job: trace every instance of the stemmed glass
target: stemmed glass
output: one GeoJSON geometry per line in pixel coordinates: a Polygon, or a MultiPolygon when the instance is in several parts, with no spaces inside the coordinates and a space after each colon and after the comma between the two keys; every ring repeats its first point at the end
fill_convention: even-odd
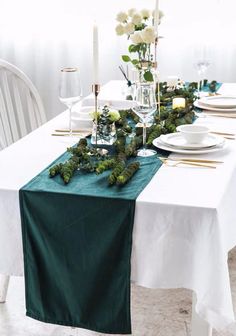
{"type": "Polygon", "coordinates": [[[194,64],[195,69],[197,70],[198,76],[198,97],[199,99],[201,94],[200,91],[200,82],[204,80],[204,76],[207,70],[210,65],[210,62],[206,59],[203,59],[199,60],[195,63],[194,64]]]}
{"type": "Polygon", "coordinates": [[[134,103],[135,103],[132,109],[139,117],[143,124],[143,147],[142,149],[138,151],[138,156],[143,157],[148,157],[156,154],[156,151],[155,151],[151,149],[146,149],[146,125],[151,116],[155,113],[157,109],[157,105],[154,85],[153,83],[143,82],[139,82],[141,83],[136,83],[136,86],[134,92],[134,103]]]}
{"type": "Polygon", "coordinates": [[[81,84],[80,75],[78,68],[62,68],[60,74],[59,94],[59,98],[62,103],[66,105],[69,111],[69,125],[68,136],[71,138],[73,134],[72,125],[72,110],[73,106],[81,100],[82,96],[82,88],[81,84]]]}

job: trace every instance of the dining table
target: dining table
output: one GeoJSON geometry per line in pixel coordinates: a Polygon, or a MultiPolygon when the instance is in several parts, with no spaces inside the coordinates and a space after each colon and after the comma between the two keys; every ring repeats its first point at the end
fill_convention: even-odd
{"type": "MultiPolygon", "coordinates": [[[[214,168],[183,165],[177,166],[163,164],[136,199],[132,243],[131,268],[131,281],[140,286],[155,289],[185,288],[193,290],[192,336],[211,336],[213,328],[217,330],[228,330],[236,336],[235,317],[233,308],[228,265],[228,253],[236,244],[236,212],[235,208],[236,190],[236,140],[226,138],[224,148],[216,152],[211,152],[194,156],[201,159],[222,161],[214,168]]],[[[52,136],[53,130],[68,127],[68,110],[60,114],[29,134],[0,152],[0,273],[6,276],[24,276],[24,270],[19,193],[21,188],[66,151],[65,137],[52,136]]],[[[121,109],[130,108],[130,102],[125,100],[125,82],[113,80],[100,88],[99,101],[121,109]]],[[[225,132],[236,134],[236,118],[216,117],[200,113],[194,124],[205,125],[213,132],[225,132]]],[[[226,83],[221,86],[219,94],[228,94],[229,88],[236,93],[236,84],[226,83]]],[[[89,95],[80,103],[85,106],[93,104],[93,95],[89,95]]],[[[170,153],[170,158],[193,157],[193,155],[170,153]]],[[[5,300],[7,284],[0,289],[0,296],[5,300]]],[[[75,106],[74,116],[81,105],[75,106]]],[[[74,144],[79,140],[75,137],[74,144]]]]}

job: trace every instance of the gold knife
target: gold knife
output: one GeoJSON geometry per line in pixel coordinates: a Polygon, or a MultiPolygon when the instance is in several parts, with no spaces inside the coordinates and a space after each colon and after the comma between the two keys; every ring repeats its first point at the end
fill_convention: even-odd
{"type": "MultiPolygon", "coordinates": [[[[85,135],[87,136],[91,134],[92,133],[87,132],[89,133],[82,133],[84,134],[78,133],[72,133],[72,136],[84,137],[85,135]]],[[[70,134],[68,133],[53,133],[50,135],[55,136],[70,136],[70,134]]]]}
{"type": "Polygon", "coordinates": [[[236,136],[236,134],[234,133],[230,133],[218,131],[210,131],[210,133],[222,135],[229,136],[236,136]]]}
{"type": "Polygon", "coordinates": [[[174,163],[174,162],[177,164],[172,165],[168,165],[168,161],[170,161],[172,160],[165,159],[161,159],[162,162],[167,165],[171,167],[174,167],[178,165],[179,164],[181,164],[190,166],[199,167],[212,168],[214,169],[218,167],[214,166],[213,166],[209,164],[204,163],[200,163],[199,161],[199,163],[190,161],[183,161],[181,160],[171,161],[174,163]]]}
{"type": "Polygon", "coordinates": [[[159,157],[160,160],[164,160],[181,161],[193,162],[200,163],[224,163],[223,161],[213,160],[202,159],[186,158],[171,158],[159,157]]]}
{"type": "MultiPolygon", "coordinates": [[[[89,129],[75,129],[77,130],[72,130],[72,133],[79,133],[77,132],[82,133],[91,132],[91,130],[89,129]]],[[[69,133],[71,131],[64,129],[56,129],[55,132],[69,133]]]]}

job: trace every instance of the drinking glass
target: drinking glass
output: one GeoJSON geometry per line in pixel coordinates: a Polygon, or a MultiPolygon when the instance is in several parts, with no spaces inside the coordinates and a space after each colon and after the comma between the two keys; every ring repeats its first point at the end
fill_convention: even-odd
{"type": "Polygon", "coordinates": [[[69,127],[67,135],[71,138],[73,134],[72,125],[72,110],[73,106],[81,100],[82,96],[82,89],[81,85],[80,74],[78,68],[63,68],[60,73],[59,94],[59,98],[62,103],[66,105],[69,111],[69,127]]]}
{"type": "Polygon", "coordinates": [[[198,98],[202,97],[201,96],[200,83],[202,82],[203,84],[204,77],[207,70],[210,65],[210,62],[206,59],[201,59],[194,63],[194,67],[197,71],[198,77],[198,98]]]}
{"type": "Polygon", "coordinates": [[[156,112],[157,108],[157,105],[155,92],[155,88],[153,83],[143,82],[139,82],[141,83],[136,83],[136,85],[134,93],[134,101],[135,103],[132,109],[138,116],[142,122],[143,124],[143,147],[142,149],[138,151],[138,156],[144,157],[148,157],[156,154],[156,151],[155,151],[151,149],[146,149],[146,125],[152,115],[156,112]]]}

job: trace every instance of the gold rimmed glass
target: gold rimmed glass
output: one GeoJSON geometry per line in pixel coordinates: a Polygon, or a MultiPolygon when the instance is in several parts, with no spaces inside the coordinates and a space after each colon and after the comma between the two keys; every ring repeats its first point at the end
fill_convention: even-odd
{"type": "Polygon", "coordinates": [[[72,110],[73,106],[81,100],[82,96],[82,89],[81,82],[80,73],[78,68],[77,68],[68,67],[61,69],[60,73],[59,92],[59,98],[62,103],[66,105],[69,111],[69,119],[68,132],[68,136],[71,137],[73,136],[72,121],[72,110]]]}

